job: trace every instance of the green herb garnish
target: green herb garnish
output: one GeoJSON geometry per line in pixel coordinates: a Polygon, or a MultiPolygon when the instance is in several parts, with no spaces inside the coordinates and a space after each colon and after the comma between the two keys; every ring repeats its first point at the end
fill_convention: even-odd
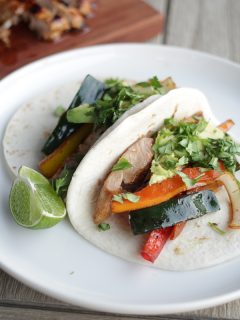
{"type": "Polygon", "coordinates": [[[68,110],[67,115],[67,120],[72,123],[94,123],[95,118],[94,111],[94,107],[93,107],[88,104],[83,104],[78,107],[68,110]]]}
{"type": "Polygon", "coordinates": [[[217,224],[216,223],[208,222],[208,224],[213,230],[221,235],[225,235],[226,233],[226,232],[219,228],[217,224]]]}
{"type": "Polygon", "coordinates": [[[98,224],[98,230],[101,231],[106,231],[110,229],[110,225],[107,223],[100,223],[102,224],[98,224]]]}
{"type": "Polygon", "coordinates": [[[220,169],[220,167],[219,162],[217,157],[212,157],[212,158],[209,163],[210,166],[214,169],[219,171],[220,169]]]}
{"type": "Polygon", "coordinates": [[[95,117],[94,118],[94,123],[96,127],[108,127],[112,125],[124,112],[128,110],[135,105],[141,102],[147,98],[155,94],[165,94],[171,89],[175,88],[174,82],[169,78],[167,82],[161,82],[155,75],[154,77],[145,82],[141,82],[133,85],[127,85],[122,81],[118,79],[109,79],[105,81],[107,87],[103,96],[101,99],[97,100],[94,106],[93,104],[95,117]]]}
{"type": "Polygon", "coordinates": [[[116,194],[118,195],[114,195],[112,199],[112,201],[114,201],[122,204],[123,203],[123,199],[122,194],[116,194]]]}
{"type": "Polygon", "coordinates": [[[136,196],[135,194],[131,193],[127,192],[129,193],[124,193],[122,194],[123,198],[131,202],[135,203],[139,201],[140,200],[140,196],[136,196]]]}
{"type": "Polygon", "coordinates": [[[189,160],[187,156],[182,156],[178,161],[176,164],[176,166],[182,166],[188,163],[189,160]]]}
{"type": "Polygon", "coordinates": [[[139,201],[140,200],[140,196],[138,196],[132,193],[128,192],[127,193],[123,193],[119,194],[113,196],[112,201],[114,201],[118,202],[122,204],[123,203],[123,199],[127,200],[133,203],[135,203],[139,201]]]}
{"type": "Polygon", "coordinates": [[[64,112],[65,112],[65,108],[62,106],[57,106],[55,109],[53,114],[55,115],[53,116],[60,117],[61,117],[64,112]]]}
{"type": "MultiPolygon", "coordinates": [[[[224,164],[225,169],[233,173],[236,171],[237,165],[237,161],[236,156],[240,155],[240,145],[234,142],[228,134],[220,132],[222,134],[213,136],[214,127],[202,118],[192,117],[192,121],[186,120],[179,121],[173,118],[165,119],[163,127],[159,130],[153,146],[154,158],[151,168],[152,175],[151,182],[161,182],[164,178],[164,170],[166,174],[165,178],[172,176],[181,171],[181,167],[187,165],[191,167],[200,167],[204,169],[208,169],[220,170],[220,161],[224,164]]],[[[187,185],[191,186],[198,181],[194,179],[190,181],[189,178],[180,173],[180,174],[187,185]]]]}
{"type": "Polygon", "coordinates": [[[74,172],[74,171],[75,170],[71,169],[64,168],[59,177],[52,180],[51,182],[53,187],[57,194],[61,196],[62,197],[64,197],[67,191],[74,172]]]}
{"type": "Polygon", "coordinates": [[[204,173],[201,174],[197,177],[193,179],[189,178],[185,173],[178,171],[177,170],[177,174],[180,176],[187,187],[191,187],[195,185],[200,179],[203,175],[204,177],[204,173]]]}
{"type": "Polygon", "coordinates": [[[132,167],[132,164],[126,159],[122,157],[122,158],[119,159],[117,163],[113,166],[112,171],[112,172],[117,171],[124,170],[132,167]]]}

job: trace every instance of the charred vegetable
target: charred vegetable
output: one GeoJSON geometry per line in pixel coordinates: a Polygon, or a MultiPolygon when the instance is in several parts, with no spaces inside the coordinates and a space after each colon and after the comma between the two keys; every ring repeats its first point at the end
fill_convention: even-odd
{"type": "MultiPolygon", "coordinates": [[[[101,98],[103,94],[106,87],[105,84],[97,80],[90,75],[88,75],[84,80],[79,90],[75,96],[68,109],[73,109],[84,103],[91,104],[95,103],[99,99],[101,98]]],[[[61,117],[56,127],[46,142],[42,149],[42,152],[47,155],[53,152],[61,143],[82,125],[71,123],[67,120],[67,110],[61,117]]]]}
{"type": "Polygon", "coordinates": [[[200,217],[208,213],[219,211],[220,207],[214,192],[207,190],[202,191],[198,192],[176,198],[170,200],[155,206],[131,212],[129,215],[131,227],[134,234],[142,234],[153,230],[158,229],[169,227],[174,225],[180,222],[200,217]]]}
{"type": "Polygon", "coordinates": [[[77,148],[80,143],[89,135],[92,129],[92,125],[90,124],[85,124],[78,128],[77,131],[72,134],[60,145],[50,154],[43,159],[39,164],[39,168],[41,172],[45,177],[50,178],[62,167],[63,167],[66,160],[77,148]]]}

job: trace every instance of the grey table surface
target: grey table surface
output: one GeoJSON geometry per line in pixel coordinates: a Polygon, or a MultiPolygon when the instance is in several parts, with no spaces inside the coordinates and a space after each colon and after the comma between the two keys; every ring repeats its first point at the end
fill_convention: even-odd
{"type": "MultiPolygon", "coordinates": [[[[166,17],[164,33],[151,40],[150,42],[172,45],[196,49],[202,51],[208,52],[231,60],[240,63],[240,0],[145,0],[158,10],[162,11],[166,17]]],[[[227,304],[220,306],[193,312],[175,315],[161,316],[128,316],[117,314],[106,314],[75,307],[41,294],[27,287],[0,270],[0,319],[40,319],[65,319],[69,320],[80,319],[92,320],[103,319],[107,320],[122,319],[232,319],[240,319],[240,299],[227,304]]]]}

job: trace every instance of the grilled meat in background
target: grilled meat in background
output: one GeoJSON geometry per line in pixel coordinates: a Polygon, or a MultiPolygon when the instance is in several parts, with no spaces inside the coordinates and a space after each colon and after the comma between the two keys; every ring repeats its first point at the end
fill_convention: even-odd
{"type": "Polygon", "coordinates": [[[86,18],[92,14],[94,0],[51,0],[53,1],[45,0],[12,0],[8,1],[4,0],[0,0],[0,40],[4,42],[8,46],[10,46],[10,36],[12,27],[23,21],[28,24],[29,28],[38,34],[39,37],[45,40],[53,41],[59,39],[63,33],[72,29],[82,29],[84,25],[86,18]]]}

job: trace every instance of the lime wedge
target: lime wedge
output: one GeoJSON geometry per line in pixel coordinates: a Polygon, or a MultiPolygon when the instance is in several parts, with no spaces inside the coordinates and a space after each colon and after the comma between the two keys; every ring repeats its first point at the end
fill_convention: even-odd
{"type": "Polygon", "coordinates": [[[56,193],[46,178],[36,171],[24,166],[20,168],[18,176],[14,182],[10,194],[9,203],[12,214],[16,222],[23,227],[36,229],[52,227],[66,216],[66,209],[63,201],[56,193]]]}

